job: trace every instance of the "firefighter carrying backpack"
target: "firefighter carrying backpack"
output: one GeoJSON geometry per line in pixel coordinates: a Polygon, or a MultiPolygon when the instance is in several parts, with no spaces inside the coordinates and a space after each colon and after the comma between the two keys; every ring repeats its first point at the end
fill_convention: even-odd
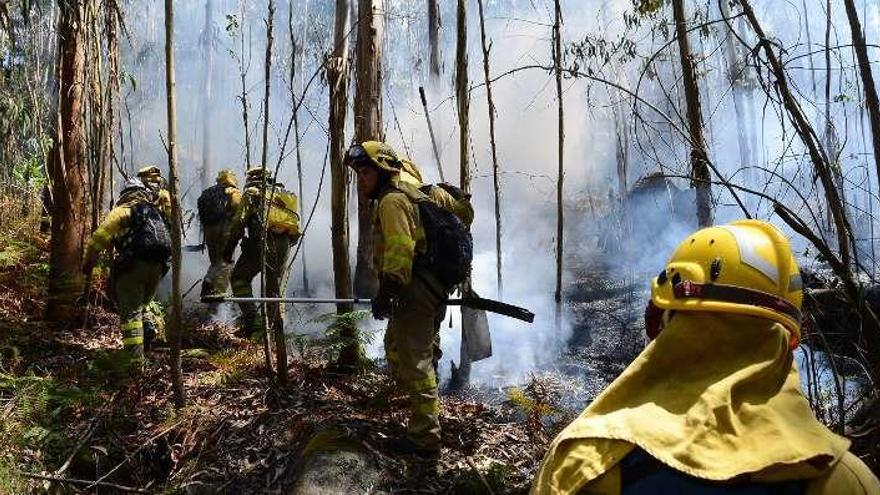
{"type": "Polygon", "coordinates": [[[229,197],[225,190],[230,186],[226,184],[215,184],[202,192],[197,201],[199,220],[203,226],[207,226],[216,225],[229,219],[229,197]]]}
{"type": "MultiPolygon", "coordinates": [[[[265,193],[267,200],[268,217],[267,222],[267,227],[270,232],[287,235],[296,238],[300,237],[298,206],[297,197],[292,193],[283,189],[279,184],[273,193],[270,186],[266,188],[265,193]]],[[[258,214],[252,216],[249,228],[253,234],[255,229],[261,229],[258,224],[254,225],[253,220],[259,220],[260,202],[260,190],[255,187],[251,187],[246,190],[252,207],[258,214]]]]}
{"type": "Polygon", "coordinates": [[[157,206],[148,202],[140,202],[131,207],[131,214],[127,233],[121,241],[115,247],[119,255],[119,260],[123,262],[138,260],[167,263],[171,253],[171,241],[168,226],[157,206]]]}
{"type": "MultiPolygon", "coordinates": [[[[473,257],[473,245],[471,233],[455,213],[439,205],[427,197],[423,192],[422,196],[414,201],[418,206],[420,219],[425,232],[427,248],[426,253],[417,255],[415,262],[426,269],[442,284],[448,289],[464,282],[470,274],[473,257]]],[[[459,197],[453,196],[457,201],[467,200],[464,196],[459,197]]],[[[439,187],[446,189],[443,184],[435,186],[425,186],[422,188],[439,187]]]]}

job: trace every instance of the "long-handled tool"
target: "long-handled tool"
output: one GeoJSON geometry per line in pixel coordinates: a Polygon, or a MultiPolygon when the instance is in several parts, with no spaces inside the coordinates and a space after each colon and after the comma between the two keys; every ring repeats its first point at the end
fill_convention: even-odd
{"type": "Polygon", "coordinates": [[[419,91],[430,136],[434,155],[437,165],[441,181],[446,183],[441,163],[440,157],[428,108],[424,88],[420,86],[419,91]]]}
{"type": "MultiPolygon", "coordinates": [[[[236,303],[240,302],[265,303],[310,304],[342,304],[365,305],[371,304],[371,299],[361,298],[340,299],[336,298],[294,298],[272,297],[237,297],[215,296],[206,296],[201,299],[203,303],[236,303]]],[[[503,315],[530,323],[534,321],[534,313],[525,308],[520,307],[499,301],[477,297],[464,297],[466,298],[450,299],[446,301],[446,305],[457,306],[462,306],[503,315]]]]}

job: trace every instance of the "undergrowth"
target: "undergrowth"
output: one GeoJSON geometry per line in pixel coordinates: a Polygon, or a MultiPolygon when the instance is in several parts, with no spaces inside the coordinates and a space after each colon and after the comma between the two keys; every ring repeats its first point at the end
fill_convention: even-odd
{"type": "MultiPolygon", "coordinates": [[[[329,313],[318,316],[312,321],[325,326],[323,338],[316,339],[306,336],[295,335],[292,342],[302,356],[312,354],[316,357],[335,363],[343,349],[350,344],[350,337],[346,334],[346,330],[352,327],[356,328],[371,314],[366,310],[358,310],[343,314],[329,313]]],[[[361,370],[369,369],[374,363],[365,358],[363,349],[372,344],[376,336],[376,332],[361,329],[355,332],[360,366],[361,370]]]]}
{"type": "MultiPolygon", "coordinates": [[[[40,464],[53,461],[67,446],[68,440],[62,429],[64,417],[77,408],[94,405],[97,399],[92,391],[58,383],[53,377],[28,374],[17,376],[0,372],[0,402],[2,402],[3,418],[0,422],[0,449],[8,453],[15,451],[30,453],[31,461],[40,464]]],[[[4,476],[0,465],[0,486],[4,476]]]]}

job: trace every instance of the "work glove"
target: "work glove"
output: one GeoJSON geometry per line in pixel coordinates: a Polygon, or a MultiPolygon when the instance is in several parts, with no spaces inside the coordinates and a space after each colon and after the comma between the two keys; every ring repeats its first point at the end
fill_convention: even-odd
{"type": "Polygon", "coordinates": [[[395,303],[400,291],[400,283],[389,279],[381,279],[378,292],[371,302],[371,309],[373,317],[378,320],[382,320],[386,318],[390,318],[393,314],[395,303]]]}

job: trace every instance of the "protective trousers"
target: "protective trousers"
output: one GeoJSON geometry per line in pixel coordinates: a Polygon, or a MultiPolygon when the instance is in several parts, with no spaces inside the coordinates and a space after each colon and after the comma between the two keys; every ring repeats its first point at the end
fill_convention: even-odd
{"type": "Polygon", "coordinates": [[[436,449],[440,447],[439,401],[435,359],[439,359],[439,325],[445,312],[444,301],[428,288],[420,278],[413,277],[412,282],[402,290],[385,334],[385,347],[387,360],[391,365],[398,388],[409,396],[410,416],[407,437],[415,444],[424,449],[436,449]]]}
{"type": "Polygon", "coordinates": [[[111,269],[110,294],[116,305],[117,311],[120,318],[124,349],[129,353],[131,360],[142,362],[144,357],[145,329],[145,306],[151,302],[154,296],[158,285],[166,270],[162,263],[139,260],[133,260],[123,263],[118,263],[111,269]]]}
{"type": "MultiPolygon", "coordinates": [[[[290,236],[268,232],[265,257],[266,265],[265,281],[266,291],[265,297],[281,297],[284,292],[285,274],[290,248],[293,242],[290,236]]],[[[261,272],[260,259],[260,244],[248,236],[242,242],[241,253],[232,271],[231,284],[234,297],[253,297],[252,281],[261,272]]],[[[247,337],[256,332],[265,330],[262,319],[254,303],[240,303],[241,315],[240,325],[242,334],[247,337]]],[[[270,303],[266,305],[268,321],[279,324],[282,322],[281,313],[281,305],[277,303],[270,303]]]]}
{"type": "Polygon", "coordinates": [[[220,222],[213,225],[207,225],[203,226],[204,241],[207,248],[210,262],[210,266],[203,280],[201,291],[201,296],[224,294],[229,283],[229,275],[231,264],[226,262],[223,257],[223,252],[225,248],[229,237],[228,232],[228,222],[220,222]]]}

